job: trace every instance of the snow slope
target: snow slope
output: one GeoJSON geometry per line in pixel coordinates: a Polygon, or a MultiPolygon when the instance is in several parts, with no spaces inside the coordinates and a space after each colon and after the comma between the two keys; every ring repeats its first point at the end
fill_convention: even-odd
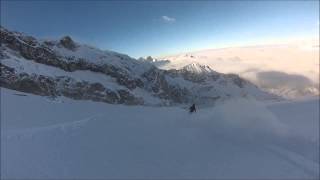
{"type": "Polygon", "coordinates": [[[236,98],[225,102],[214,107],[199,109],[196,114],[188,114],[185,109],[177,107],[154,107],[113,105],[89,101],[76,101],[62,97],[52,100],[42,97],[1,88],[1,178],[85,178],[89,179],[98,178],[194,178],[285,179],[319,178],[319,129],[314,127],[319,123],[319,104],[318,99],[309,101],[264,105],[252,99],[236,98]]]}

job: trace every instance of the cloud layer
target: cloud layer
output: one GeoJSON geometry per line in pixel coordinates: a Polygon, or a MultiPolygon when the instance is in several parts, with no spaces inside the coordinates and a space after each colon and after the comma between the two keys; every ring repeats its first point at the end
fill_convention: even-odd
{"type": "Polygon", "coordinates": [[[308,87],[312,86],[312,82],[306,77],[302,75],[294,74],[288,74],[283,72],[275,71],[264,71],[266,72],[261,72],[257,73],[257,80],[258,78],[260,84],[265,87],[268,88],[281,88],[285,87],[293,89],[297,89],[301,90],[307,87],[308,87]]]}

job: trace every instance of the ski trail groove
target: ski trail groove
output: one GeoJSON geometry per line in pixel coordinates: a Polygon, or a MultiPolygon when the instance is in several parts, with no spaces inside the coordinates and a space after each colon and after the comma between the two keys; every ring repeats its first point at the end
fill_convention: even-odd
{"type": "Polygon", "coordinates": [[[41,127],[30,128],[14,130],[8,130],[4,132],[3,133],[7,139],[17,138],[24,137],[31,137],[37,134],[56,130],[64,132],[68,132],[68,130],[75,130],[83,127],[88,123],[94,120],[96,120],[100,117],[103,117],[102,114],[97,114],[99,115],[95,115],[79,120],[65,123],[61,123],[47,126],[41,127]]]}

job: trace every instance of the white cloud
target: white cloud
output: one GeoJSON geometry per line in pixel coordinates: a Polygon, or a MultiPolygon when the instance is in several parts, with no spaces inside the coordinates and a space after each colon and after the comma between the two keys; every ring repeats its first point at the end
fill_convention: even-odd
{"type": "Polygon", "coordinates": [[[177,20],[175,18],[167,16],[163,15],[165,16],[162,16],[162,19],[164,22],[171,23],[175,22],[177,20]]]}

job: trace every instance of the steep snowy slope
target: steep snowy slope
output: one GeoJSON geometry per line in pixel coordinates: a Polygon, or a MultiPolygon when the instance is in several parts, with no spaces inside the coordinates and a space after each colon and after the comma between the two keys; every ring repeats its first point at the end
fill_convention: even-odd
{"type": "Polygon", "coordinates": [[[151,58],[156,66],[163,69],[179,69],[189,64],[194,62],[206,65],[219,72],[226,73],[234,73],[249,80],[259,86],[259,87],[287,98],[294,98],[308,96],[319,95],[319,39],[313,40],[302,40],[290,42],[286,42],[282,44],[241,47],[234,47],[218,49],[212,49],[186,53],[163,57],[157,59],[151,58]]]}
{"type": "Polygon", "coordinates": [[[225,99],[247,95],[262,99],[274,100],[276,97],[262,91],[249,82],[244,80],[236,75],[228,75],[216,72],[208,67],[203,67],[198,64],[191,64],[182,70],[161,70],[152,65],[149,61],[138,61],[126,55],[109,51],[104,51],[85,45],[74,42],[71,38],[67,36],[57,40],[38,40],[32,37],[17,32],[13,32],[1,27],[1,51],[0,55],[1,63],[1,74],[0,78],[1,86],[19,91],[55,98],[59,96],[63,96],[75,99],[79,99],[98,101],[113,104],[120,104],[135,105],[139,104],[150,105],[169,105],[195,102],[201,104],[213,104],[217,101],[224,101],[225,99]]]}
{"type": "Polygon", "coordinates": [[[113,178],[165,178],[222,179],[319,179],[319,129],[315,127],[319,124],[319,99],[311,101],[285,103],[265,106],[250,98],[240,98],[229,100],[212,108],[199,109],[196,114],[190,114],[184,109],[173,107],[156,107],[112,105],[103,103],[79,100],[75,101],[61,96],[54,101],[48,98],[1,88],[1,178],[17,178],[21,179],[48,178],[53,179],[70,178],[100,179],[113,178]]]}

